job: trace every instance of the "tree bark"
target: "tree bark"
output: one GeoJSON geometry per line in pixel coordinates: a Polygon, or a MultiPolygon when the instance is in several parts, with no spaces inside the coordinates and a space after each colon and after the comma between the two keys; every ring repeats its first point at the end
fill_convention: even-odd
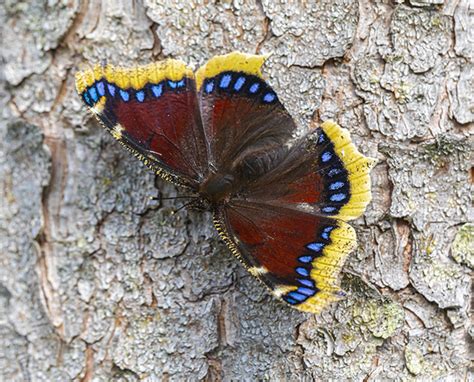
{"type": "Polygon", "coordinates": [[[253,1],[102,1],[96,0],[6,1],[0,10],[2,49],[0,152],[0,375],[2,381],[279,380],[468,380],[470,330],[469,323],[470,278],[474,261],[472,211],[472,131],[474,119],[474,7],[471,0],[411,0],[407,1],[333,0],[295,2],[253,1]],[[373,172],[373,201],[364,216],[355,222],[360,246],[345,265],[341,283],[350,296],[317,316],[299,313],[272,298],[235,260],[214,232],[209,215],[184,210],[172,215],[181,202],[156,202],[156,195],[174,196],[179,191],[158,179],[107,135],[85,110],[74,90],[74,73],[91,62],[106,61],[125,66],[173,57],[181,59],[197,67],[213,56],[236,50],[252,53],[272,53],[263,71],[301,129],[331,118],[350,130],[361,152],[380,160],[373,172]]]}

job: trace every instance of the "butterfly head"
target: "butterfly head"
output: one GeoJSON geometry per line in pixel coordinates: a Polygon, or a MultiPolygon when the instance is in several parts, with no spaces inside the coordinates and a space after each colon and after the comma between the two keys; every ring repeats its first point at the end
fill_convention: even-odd
{"type": "Polygon", "coordinates": [[[199,187],[199,192],[203,199],[207,200],[212,205],[220,204],[228,201],[235,187],[235,179],[233,175],[230,174],[214,173],[209,175],[199,187]]]}

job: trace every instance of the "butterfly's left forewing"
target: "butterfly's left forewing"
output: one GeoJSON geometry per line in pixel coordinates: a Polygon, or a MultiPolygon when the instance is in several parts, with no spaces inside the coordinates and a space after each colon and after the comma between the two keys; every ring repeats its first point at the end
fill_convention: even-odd
{"type": "Polygon", "coordinates": [[[109,65],[97,65],[93,68],[76,74],[76,88],[83,101],[112,135],[143,161],[164,177],[171,181],[196,188],[207,172],[207,151],[193,72],[183,62],[176,60],[168,60],[147,65],[128,68],[120,68],[109,65]]]}

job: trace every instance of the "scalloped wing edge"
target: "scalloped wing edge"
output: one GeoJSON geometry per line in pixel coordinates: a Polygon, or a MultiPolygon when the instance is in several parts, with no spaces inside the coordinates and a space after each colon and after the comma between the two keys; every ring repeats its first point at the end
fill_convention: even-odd
{"type": "Polygon", "coordinates": [[[213,57],[197,70],[195,75],[197,88],[199,91],[205,79],[214,77],[224,72],[229,71],[242,72],[249,75],[253,75],[263,79],[261,68],[269,55],[251,55],[236,51],[228,54],[213,57]]]}
{"type": "Polygon", "coordinates": [[[340,220],[337,227],[330,234],[330,244],[326,245],[322,251],[323,255],[314,259],[310,276],[314,281],[319,290],[315,295],[298,305],[290,305],[301,311],[318,314],[331,303],[339,300],[345,296],[345,292],[342,291],[339,286],[339,276],[343,266],[349,254],[356,248],[357,244],[356,233],[352,226],[340,220]]]}
{"type": "Polygon", "coordinates": [[[183,61],[171,59],[157,62],[141,66],[135,66],[127,68],[123,67],[116,67],[110,64],[102,65],[98,64],[91,68],[76,73],[75,78],[77,91],[80,95],[97,81],[104,79],[108,82],[114,84],[123,89],[132,88],[136,90],[142,89],[148,83],[158,83],[166,79],[173,81],[178,81],[186,77],[193,79],[195,74],[183,61]]]}
{"type": "Polygon", "coordinates": [[[348,130],[341,127],[333,121],[327,120],[320,127],[333,143],[335,152],[342,162],[344,167],[348,173],[348,179],[350,186],[350,200],[339,210],[337,214],[331,217],[345,221],[353,220],[361,216],[372,199],[371,192],[371,183],[370,172],[377,162],[377,160],[363,155],[358,150],[352,142],[350,134],[348,130]]]}

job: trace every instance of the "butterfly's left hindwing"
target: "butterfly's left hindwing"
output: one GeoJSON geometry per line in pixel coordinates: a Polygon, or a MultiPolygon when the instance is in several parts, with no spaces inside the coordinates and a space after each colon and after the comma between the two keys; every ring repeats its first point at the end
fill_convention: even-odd
{"type": "Polygon", "coordinates": [[[279,149],[292,137],[296,127],[290,115],[278,98],[276,93],[264,79],[261,70],[267,56],[251,55],[236,52],[225,55],[213,57],[196,72],[196,80],[200,102],[203,126],[209,145],[209,161],[211,166],[222,172],[230,173],[243,184],[263,173],[271,163],[267,161],[262,167],[257,158],[262,158],[279,149]]]}
{"type": "Polygon", "coordinates": [[[125,69],[110,65],[102,66],[98,65],[91,69],[76,74],[76,89],[85,103],[114,137],[148,165],[169,180],[196,188],[207,171],[207,155],[205,139],[201,121],[193,72],[182,62],[175,60],[169,60],[153,64],[125,69]]]}

